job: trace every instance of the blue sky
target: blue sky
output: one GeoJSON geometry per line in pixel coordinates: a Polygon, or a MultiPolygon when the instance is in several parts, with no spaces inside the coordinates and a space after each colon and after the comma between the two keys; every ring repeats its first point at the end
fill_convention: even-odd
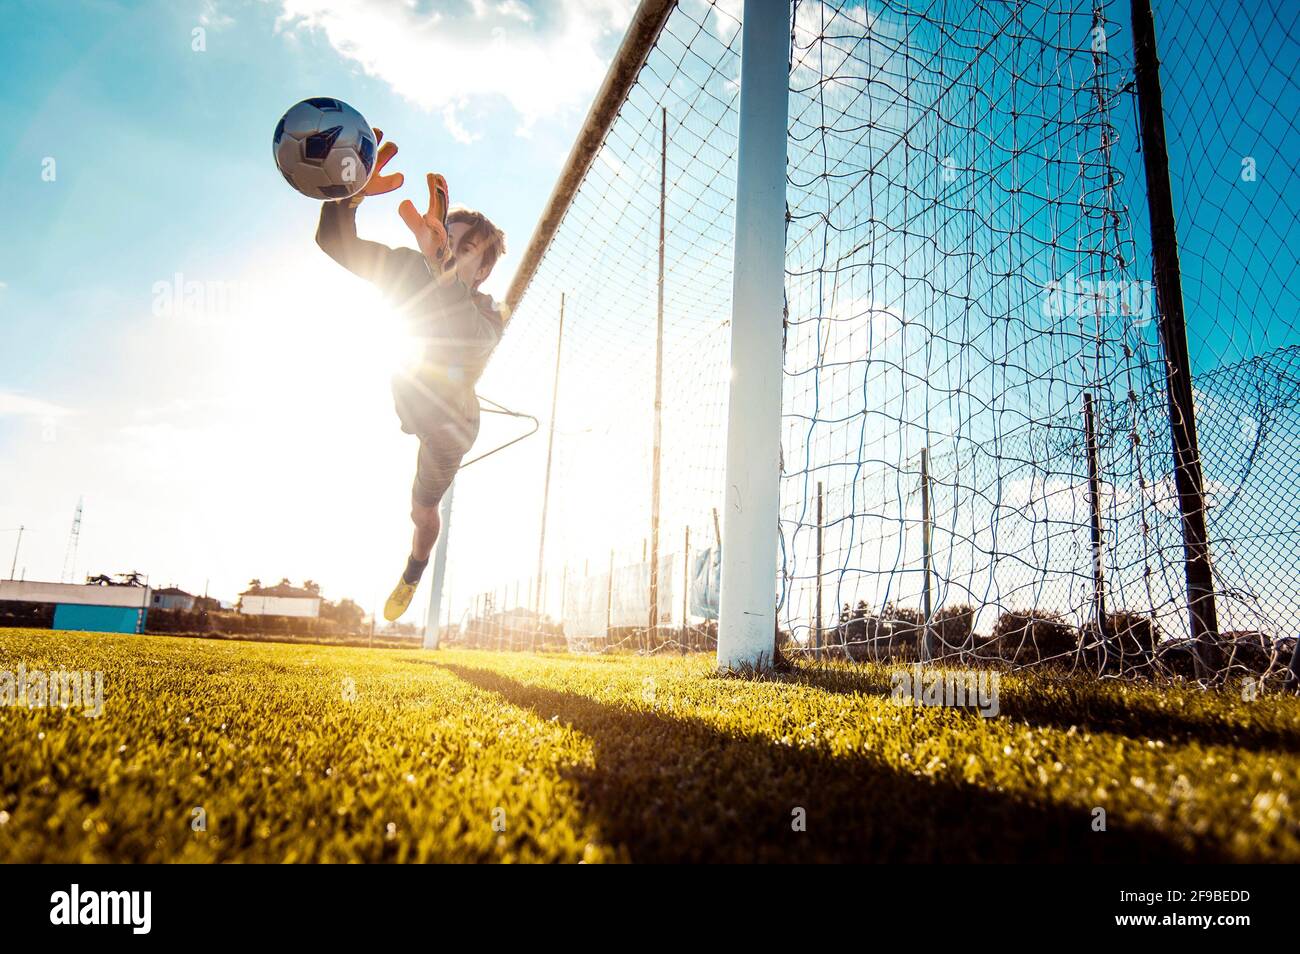
{"type": "MultiPolygon", "coordinates": [[[[1294,5],[1278,0],[1249,0],[1241,10],[1225,5],[1168,0],[1155,3],[1161,79],[1192,371],[1202,373],[1280,348],[1300,344],[1300,265],[1295,250],[1300,211],[1300,176],[1295,175],[1300,148],[1300,126],[1294,121],[1300,94],[1295,68],[1300,52],[1294,5]]],[[[1132,210],[1132,226],[1139,249],[1149,248],[1142,154],[1129,144],[1115,158],[1125,177],[1124,198],[1132,210]]],[[[1137,118],[1127,112],[1117,116],[1123,142],[1135,138],[1137,118]]],[[[1129,42],[1127,11],[1123,10],[1124,43],[1129,42]]]]}
{"type": "MultiPolygon", "coordinates": [[[[271,161],[271,130],[286,107],[310,95],[333,95],[351,103],[401,147],[394,166],[408,175],[403,191],[360,210],[362,234],[392,244],[412,244],[394,210],[400,197],[424,203],[423,172],[445,173],[455,201],[483,209],[507,232],[509,253],[485,287],[500,298],[630,16],[632,0],[523,3],[518,0],[403,4],[337,0],[196,2],[5,4],[6,64],[0,79],[9,135],[0,163],[6,223],[0,257],[0,530],[27,525],[18,562],[29,578],[58,579],[74,507],[84,494],[86,511],[76,573],[145,569],[159,586],[171,582],[231,599],[251,576],[318,579],[329,597],[352,596],[370,606],[400,562],[408,534],[405,509],[415,445],[397,429],[387,390],[389,327],[376,297],[327,259],[313,243],[318,204],[287,189],[271,161]],[[204,308],[157,314],[158,285],[178,275],[215,293],[204,308]]],[[[0,531],[7,572],[16,535],[0,531]]]]}

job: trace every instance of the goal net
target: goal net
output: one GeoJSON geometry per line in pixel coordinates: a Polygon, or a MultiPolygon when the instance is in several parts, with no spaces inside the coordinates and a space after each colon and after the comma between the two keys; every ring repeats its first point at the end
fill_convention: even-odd
{"type": "MultiPolygon", "coordinates": [[[[1180,503],[1173,475],[1169,399],[1139,134],[1129,4],[1109,2],[797,2],[791,4],[778,573],[772,590],[784,651],[816,659],[1052,662],[1112,673],[1193,673],[1180,503]]],[[[641,6],[638,19],[663,14],[633,62],[637,70],[602,126],[588,155],[569,160],[576,187],[553,201],[556,225],[516,286],[523,290],[505,338],[480,386],[493,400],[543,416],[540,437],[473,466],[458,483],[451,546],[458,639],[473,646],[712,649],[716,629],[730,357],[742,3],[685,1],[641,6]]],[[[1298,232],[1296,94],[1297,12],[1282,0],[1266,0],[1259,17],[1233,16],[1175,0],[1155,3],[1169,147],[1220,626],[1212,666],[1284,679],[1300,611],[1297,334],[1296,259],[1285,243],[1298,232]]]]}

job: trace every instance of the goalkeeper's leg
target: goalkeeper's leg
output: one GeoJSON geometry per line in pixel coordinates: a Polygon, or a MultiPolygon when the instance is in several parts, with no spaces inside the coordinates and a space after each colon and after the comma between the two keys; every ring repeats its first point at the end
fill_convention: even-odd
{"type": "Polygon", "coordinates": [[[448,443],[422,439],[417,460],[416,478],[413,485],[411,516],[414,527],[411,551],[403,574],[386,603],[384,615],[390,622],[400,618],[409,606],[417,588],[441,529],[439,510],[440,504],[458,469],[467,449],[448,443]]]}

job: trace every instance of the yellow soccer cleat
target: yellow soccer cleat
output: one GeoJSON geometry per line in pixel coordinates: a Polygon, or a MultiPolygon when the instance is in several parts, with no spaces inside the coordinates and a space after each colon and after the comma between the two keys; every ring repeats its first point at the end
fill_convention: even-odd
{"type": "Polygon", "coordinates": [[[386,601],[384,612],[385,619],[391,622],[398,620],[407,610],[418,587],[418,580],[416,584],[407,583],[404,578],[400,580],[386,601]]]}

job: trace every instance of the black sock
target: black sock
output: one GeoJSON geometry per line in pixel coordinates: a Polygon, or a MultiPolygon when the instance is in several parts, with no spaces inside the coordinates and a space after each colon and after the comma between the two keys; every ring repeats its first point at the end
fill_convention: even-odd
{"type": "Polygon", "coordinates": [[[428,559],[421,561],[416,560],[414,556],[410,556],[405,570],[402,577],[404,582],[410,585],[418,584],[428,563],[428,559]]]}

